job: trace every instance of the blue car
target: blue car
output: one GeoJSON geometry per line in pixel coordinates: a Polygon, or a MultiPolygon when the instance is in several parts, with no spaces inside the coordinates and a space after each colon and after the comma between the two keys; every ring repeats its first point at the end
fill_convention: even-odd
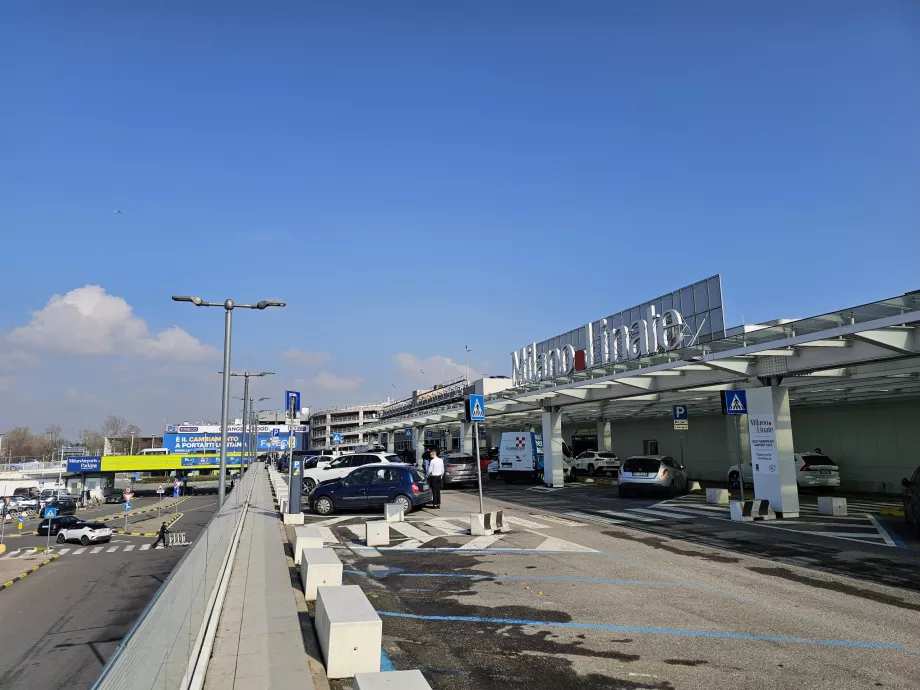
{"type": "Polygon", "coordinates": [[[423,506],[432,500],[432,493],[426,479],[415,467],[393,463],[370,464],[356,469],[344,477],[319,484],[309,495],[308,502],[313,511],[321,515],[328,515],[338,510],[377,508],[382,509],[385,503],[399,503],[407,514],[414,508],[423,506]]]}

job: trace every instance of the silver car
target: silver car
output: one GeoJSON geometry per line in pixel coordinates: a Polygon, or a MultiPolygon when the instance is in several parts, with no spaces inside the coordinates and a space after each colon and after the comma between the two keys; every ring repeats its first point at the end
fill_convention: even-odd
{"type": "Polygon", "coordinates": [[[449,454],[441,456],[445,470],[443,480],[443,485],[472,484],[476,484],[478,480],[479,468],[479,463],[472,456],[464,454],[449,454]]]}
{"type": "Polygon", "coordinates": [[[618,492],[621,497],[642,492],[649,493],[664,493],[670,496],[688,492],[689,479],[684,466],[670,456],[660,455],[646,455],[627,458],[621,465],[618,477],[618,492]]]}

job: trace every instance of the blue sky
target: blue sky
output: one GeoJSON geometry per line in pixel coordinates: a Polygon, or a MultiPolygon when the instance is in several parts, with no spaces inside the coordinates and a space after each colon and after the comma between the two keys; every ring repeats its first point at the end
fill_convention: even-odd
{"type": "Polygon", "coordinates": [[[73,2],[5,3],[0,12],[3,154],[0,163],[3,307],[0,314],[0,428],[57,421],[72,432],[116,411],[151,432],[168,419],[219,417],[220,312],[171,303],[171,294],[197,294],[212,300],[284,299],[286,310],[236,313],[234,368],[279,372],[255,388],[278,407],[285,387],[301,387],[306,403],[323,406],[382,399],[462,370],[465,344],[475,371],[508,374],[509,351],[713,274],[722,273],[728,323],[812,315],[920,288],[920,163],[920,6],[913,2],[655,2],[365,2],[174,3],[73,2]],[[46,310],[53,294],[69,297],[46,310]]]}

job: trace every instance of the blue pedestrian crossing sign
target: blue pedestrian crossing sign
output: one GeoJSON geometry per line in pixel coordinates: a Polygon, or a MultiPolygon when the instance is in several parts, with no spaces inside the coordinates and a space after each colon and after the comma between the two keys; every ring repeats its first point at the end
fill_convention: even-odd
{"type": "Polygon", "coordinates": [[[477,422],[481,421],[485,421],[486,415],[485,417],[484,396],[482,395],[468,395],[466,401],[466,415],[467,421],[477,422]]]}
{"type": "Polygon", "coordinates": [[[412,435],[412,429],[411,427],[407,427],[404,432],[405,436],[407,437],[411,437],[412,435]]]}
{"type": "Polygon", "coordinates": [[[132,504],[129,502],[125,502],[123,506],[123,510],[128,511],[132,508],[132,504]]]}
{"type": "Polygon", "coordinates": [[[742,390],[728,390],[721,392],[723,413],[729,415],[742,415],[747,414],[746,391],[742,390]]]}
{"type": "Polygon", "coordinates": [[[52,518],[56,517],[57,513],[57,508],[51,507],[46,507],[44,511],[44,518],[52,518]]]}
{"type": "Polygon", "coordinates": [[[334,445],[338,445],[342,443],[343,442],[343,438],[342,434],[338,433],[336,433],[332,435],[332,442],[334,445]]]}

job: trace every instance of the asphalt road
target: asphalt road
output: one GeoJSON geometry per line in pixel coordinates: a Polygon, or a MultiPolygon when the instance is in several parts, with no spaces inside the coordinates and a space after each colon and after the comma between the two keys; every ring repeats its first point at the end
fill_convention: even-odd
{"type": "MultiPolygon", "coordinates": [[[[148,602],[186,551],[182,548],[140,550],[140,546],[152,544],[153,539],[115,535],[110,543],[87,549],[78,555],[79,544],[56,545],[58,552],[69,549],[62,557],[0,593],[0,688],[78,689],[91,687],[105,663],[148,602]]],[[[215,496],[192,497],[178,506],[184,515],[173,529],[185,531],[190,541],[194,540],[216,509],[215,496]]],[[[21,537],[12,548],[26,548],[45,544],[44,537],[21,537]]],[[[29,558],[19,557],[24,571],[32,565],[29,558]]],[[[114,512],[110,505],[106,514],[114,512]]]]}
{"type": "MultiPolygon", "coordinates": [[[[396,669],[420,668],[434,689],[467,690],[490,688],[732,688],[915,688],[920,652],[920,595],[915,588],[886,587],[864,575],[864,554],[887,551],[891,558],[913,559],[914,581],[918,570],[917,551],[747,526],[739,538],[726,522],[710,518],[709,539],[721,529],[725,539],[748,540],[755,553],[777,538],[788,545],[798,539],[820,539],[842,573],[851,560],[851,577],[796,564],[790,558],[712,547],[672,526],[635,522],[603,523],[569,516],[569,503],[605,493],[602,487],[573,488],[550,494],[516,487],[486,491],[486,510],[504,509],[511,533],[474,542],[463,526],[471,512],[478,512],[478,499],[467,492],[445,491],[442,510],[414,512],[405,525],[391,527],[391,548],[366,549],[359,538],[363,516],[346,514],[329,519],[309,515],[308,522],[321,524],[346,567],[344,583],[361,585],[383,620],[384,653],[396,669]]],[[[624,507],[606,498],[596,509],[624,507]]],[[[655,499],[631,503],[635,507],[654,504],[655,499]]]]}

